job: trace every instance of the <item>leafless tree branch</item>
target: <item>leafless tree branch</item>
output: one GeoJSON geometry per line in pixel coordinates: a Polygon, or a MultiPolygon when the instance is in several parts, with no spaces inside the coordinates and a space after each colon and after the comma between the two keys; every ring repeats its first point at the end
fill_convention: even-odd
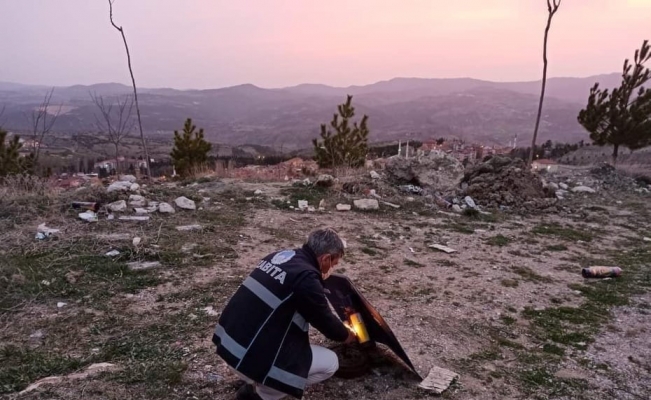
{"type": "Polygon", "coordinates": [[[147,176],[151,179],[150,159],[148,151],[147,144],[143,131],[141,119],[141,115],[139,107],[136,83],[131,63],[130,53],[123,27],[116,24],[113,19],[113,0],[108,0],[109,6],[109,14],[111,25],[118,31],[119,31],[122,37],[126,51],[128,67],[130,73],[134,95],[138,126],[146,162],[147,172],[147,176]]]}
{"type": "Polygon", "coordinates": [[[108,140],[113,144],[115,148],[116,170],[119,174],[120,170],[118,160],[120,156],[119,151],[122,140],[129,136],[135,124],[132,115],[134,102],[132,96],[127,96],[123,99],[118,98],[113,102],[104,103],[104,97],[91,93],[90,95],[100,114],[95,114],[96,124],[98,130],[107,136],[108,140]]]}
{"type": "Polygon", "coordinates": [[[547,0],[548,12],[548,17],[544,35],[543,56],[543,71],[542,84],[537,115],[528,163],[530,165],[532,164],[539,127],[546,88],[547,70],[548,65],[547,54],[547,47],[549,32],[551,25],[552,19],[561,4],[561,0],[547,0]]]}
{"type": "Polygon", "coordinates": [[[31,129],[30,136],[34,150],[34,164],[37,165],[39,159],[41,147],[43,143],[44,138],[49,135],[61,112],[62,108],[62,104],[59,105],[57,110],[53,113],[50,113],[50,104],[54,92],[54,88],[50,88],[52,89],[46,93],[43,100],[36,109],[32,110],[32,114],[27,117],[31,129]]]}

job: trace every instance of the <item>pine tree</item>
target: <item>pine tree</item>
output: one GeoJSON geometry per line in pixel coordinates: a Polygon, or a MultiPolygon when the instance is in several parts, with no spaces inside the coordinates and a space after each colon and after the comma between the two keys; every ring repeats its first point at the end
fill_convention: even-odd
{"type": "Polygon", "coordinates": [[[331,168],[343,166],[352,167],[363,167],[368,150],[368,138],[369,130],[367,124],[368,116],[364,115],[359,123],[355,122],[351,127],[350,121],[355,115],[355,109],[352,105],[352,96],[348,95],[346,102],[338,106],[338,114],[334,114],[333,119],[330,124],[334,131],[329,130],[325,124],[321,125],[321,142],[317,139],[313,139],[316,161],[321,168],[331,168]]]}
{"type": "Polygon", "coordinates": [[[27,173],[31,173],[34,164],[32,155],[25,157],[21,157],[19,152],[22,147],[19,136],[13,136],[12,140],[7,140],[7,132],[1,129],[0,130],[0,177],[17,174],[27,173]]]}
{"type": "Polygon", "coordinates": [[[635,150],[651,144],[651,88],[643,88],[645,84],[651,80],[651,71],[643,65],[651,59],[651,49],[646,39],[641,48],[635,51],[634,64],[630,64],[628,58],[624,62],[621,85],[610,92],[606,89],[600,89],[598,82],[591,88],[587,107],[579,112],[578,119],[579,123],[590,133],[590,137],[595,144],[600,146],[613,145],[613,162],[616,163],[620,145],[635,150]]]}
{"type": "Polygon", "coordinates": [[[204,139],[204,131],[202,128],[196,131],[196,126],[192,124],[192,121],[189,117],[185,122],[182,134],[177,131],[174,132],[174,146],[171,153],[172,160],[177,173],[181,176],[187,176],[192,174],[199,167],[205,165],[208,159],[208,154],[213,146],[204,139]]]}

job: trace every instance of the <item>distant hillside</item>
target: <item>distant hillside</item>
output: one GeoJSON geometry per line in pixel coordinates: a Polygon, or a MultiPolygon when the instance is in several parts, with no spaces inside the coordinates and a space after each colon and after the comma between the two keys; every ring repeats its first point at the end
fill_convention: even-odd
{"type": "MultiPolygon", "coordinates": [[[[211,140],[234,145],[252,143],[289,149],[309,146],[310,140],[318,135],[320,123],[329,123],[338,103],[344,102],[346,93],[354,95],[358,114],[370,115],[371,141],[381,141],[411,138],[455,137],[492,144],[507,145],[517,134],[520,145],[531,139],[541,82],[521,82],[499,83],[466,78],[447,79],[396,78],[370,85],[339,88],[316,84],[307,84],[281,89],[263,89],[250,84],[218,89],[201,90],[141,89],[140,100],[144,127],[148,134],[168,135],[181,128],[185,118],[192,117],[198,126],[205,128],[207,137],[211,140]]],[[[585,78],[552,78],[548,80],[547,95],[540,135],[541,140],[575,142],[588,137],[576,120],[577,114],[586,101],[590,87],[597,81],[609,88],[620,80],[619,73],[585,78]]],[[[55,88],[53,103],[66,105],[55,127],[56,131],[68,133],[95,131],[95,110],[88,94],[96,93],[107,97],[130,94],[131,87],[115,83],[55,88]]],[[[5,106],[4,127],[19,132],[28,128],[26,116],[42,99],[47,87],[0,82],[0,107],[5,106]]]]}

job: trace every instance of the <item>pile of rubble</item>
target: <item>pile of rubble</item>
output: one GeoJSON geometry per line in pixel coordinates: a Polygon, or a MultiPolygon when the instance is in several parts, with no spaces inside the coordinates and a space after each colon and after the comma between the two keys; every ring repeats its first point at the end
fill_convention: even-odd
{"type": "Polygon", "coordinates": [[[524,208],[531,209],[548,208],[556,202],[554,190],[544,186],[543,181],[540,176],[527,167],[523,160],[500,156],[495,156],[468,169],[461,181],[461,195],[470,196],[481,206],[493,208],[524,208]]]}
{"type": "Polygon", "coordinates": [[[463,175],[464,171],[463,165],[455,158],[442,151],[434,150],[425,155],[413,158],[405,158],[398,156],[389,159],[386,165],[386,171],[391,182],[405,186],[411,185],[414,189],[409,191],[415,194],[421,188],[431,193],[440,193],[444,194],[454,191],[463,175]]]}

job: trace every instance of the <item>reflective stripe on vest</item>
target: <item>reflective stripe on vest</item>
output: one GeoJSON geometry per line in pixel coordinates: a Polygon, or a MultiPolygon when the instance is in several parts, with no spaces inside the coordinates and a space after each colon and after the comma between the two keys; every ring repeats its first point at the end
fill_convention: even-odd
{"type": "Polygon", "coordinates": [[[246,352],[245,348],[239,344],[232,338],[227,334],[222,326],[218,324],[215,331],[215,335],[220,338],[221,345],[230,353],[237,358],[241,360],[244,356],[246,352]]]}
{"type": "Polygon", "coordinates": [[[296,312],[293,317],[292,321],[302,330],[304,331],[308,331],[309,327],[309,325],[305,319],[297,312],[296,312]]]}
{"type": "Polygon", "coordinates": [[[242,285],[247,288],[252,292],[264,302],[273,309],[276,309],[283,301],[276,296],[259,282],[251,277],[247,277],[242,285]]]}
{"type": "Polygon", "coordinates": [[[307,379],[273,366],[268,373],[267,377],[272,378],[286,385],[302,390],[304,389],[307,383],[307,379]]]}

